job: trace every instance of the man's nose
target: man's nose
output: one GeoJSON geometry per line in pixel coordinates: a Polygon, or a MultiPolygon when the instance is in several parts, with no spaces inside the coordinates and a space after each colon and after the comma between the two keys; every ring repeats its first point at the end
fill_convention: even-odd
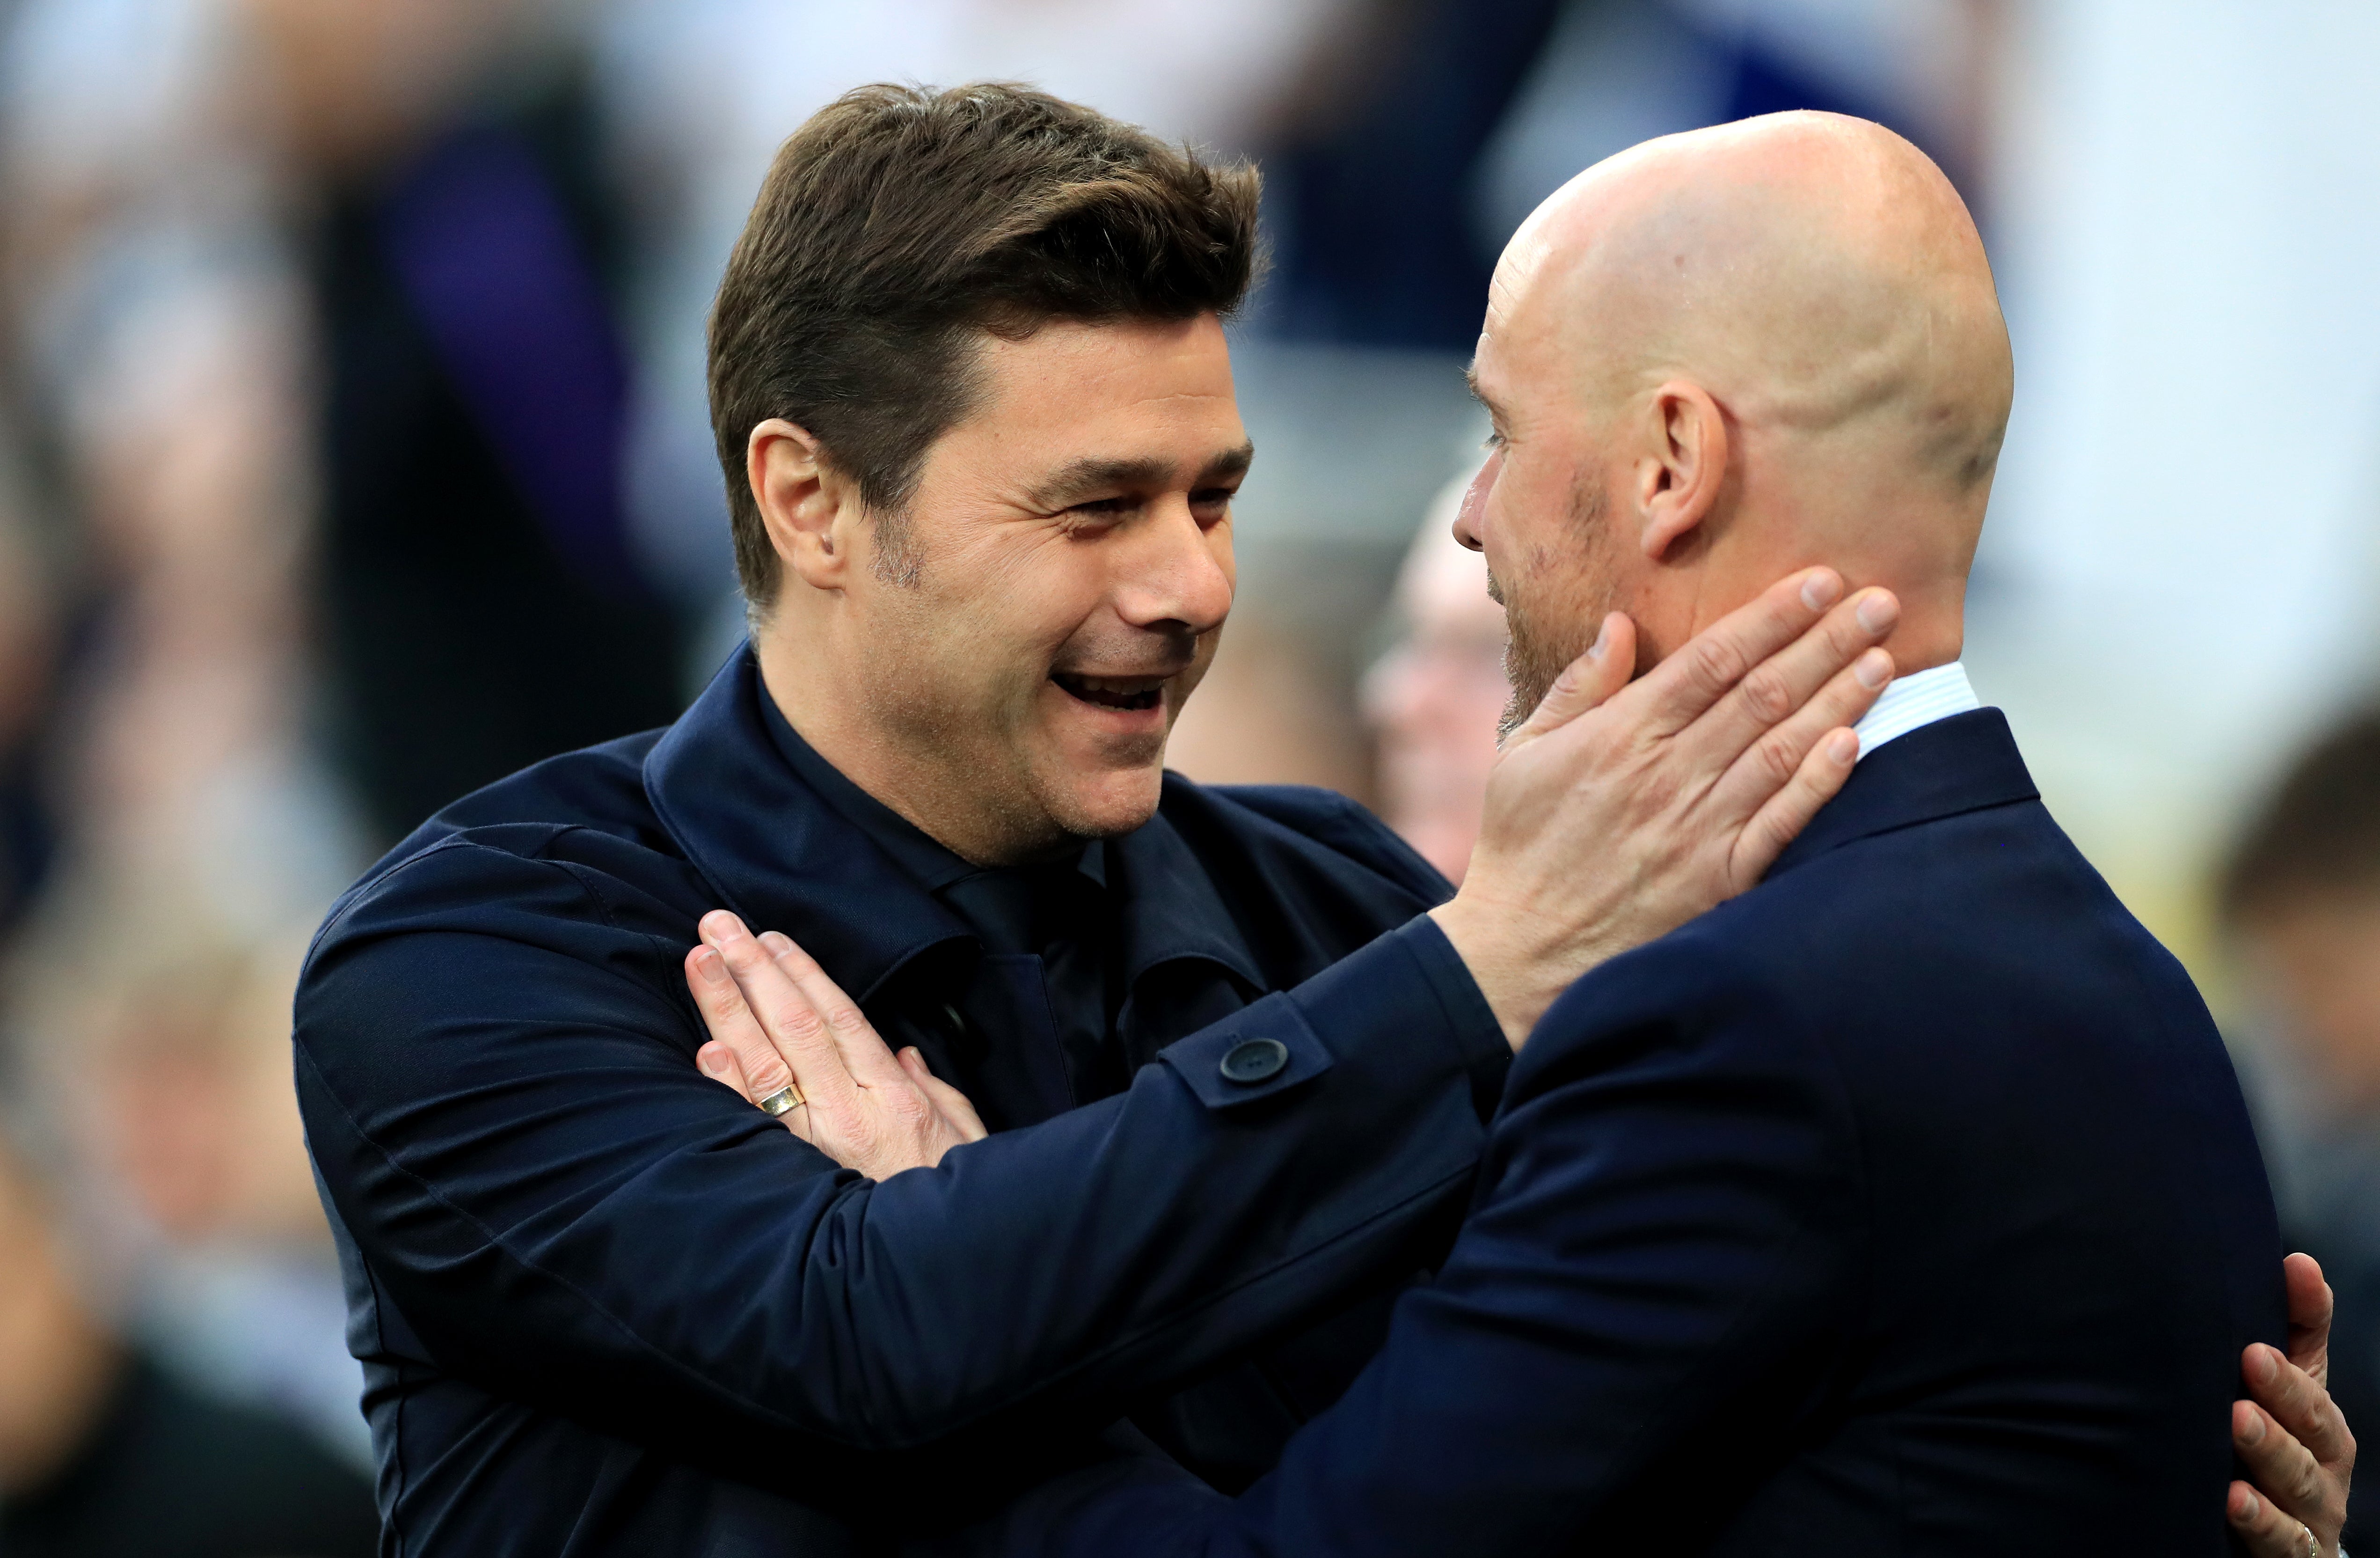
{"type": "Polygon", "coordinates": [[[1466,489],[1458,509],[1453,528],[1454,540],[1474,553],[1484,550],[1482,526],[1487,501],[1500,473],[1503,456],[1499,448],[1485,460],[1466,489]]]}
{"type": "Polygon", "coordinates": [[[1229,612],[1234,592],[1229,525],[1202,528],[1186,506],[1154,519],[1132,552],[1128,570],[1116,600],[1119,615],[1132,626],[1147,628],[1175,622],[1194,634],[1202,634],[1220,625],[1229,612]]]}

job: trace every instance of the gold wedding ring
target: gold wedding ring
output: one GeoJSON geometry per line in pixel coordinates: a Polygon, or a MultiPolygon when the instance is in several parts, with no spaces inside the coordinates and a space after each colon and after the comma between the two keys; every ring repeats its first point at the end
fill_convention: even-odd
{"type": "Polygon", "coordinates": [[[759,1102],[758,1107],[772,1117],[778,1117],[805,1103],[806,1100],[796,1086],[790,1084],[759,1102]]]}

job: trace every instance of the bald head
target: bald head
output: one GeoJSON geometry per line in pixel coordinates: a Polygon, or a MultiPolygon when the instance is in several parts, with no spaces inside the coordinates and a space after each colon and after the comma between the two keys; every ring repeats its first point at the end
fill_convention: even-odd
{"type": "Polygon", "coordinates": [[[1517,232],[1496,272],[1475,377],[1506,444],[1482,476],[1496,492],[1476,493],[1468,539],[1482,540],[1517,619],[1534,607],[1539,637],[1559,625],[1558,653],[1575,634],[1546,615],[1630,610],[1656,656],[1798,565],[1826,561],[1857,584],[1887,584],[1903,595],[1905,628],[1892,646],[1904,669],[1956,657],[1961,603],[2010,402],[2012,366],[1989,267],[1973,220],[1947,177],[1913,145],[1876,125],[1834,115],[1776,115],[1648,142],[1590,168],[1548,200],[1517,232]],[[1569,533],[1528,522],[1531,505],[1565,517],[1569,533]],[[1500,517],[1513,545],[1491,542],[1500,517]]]}

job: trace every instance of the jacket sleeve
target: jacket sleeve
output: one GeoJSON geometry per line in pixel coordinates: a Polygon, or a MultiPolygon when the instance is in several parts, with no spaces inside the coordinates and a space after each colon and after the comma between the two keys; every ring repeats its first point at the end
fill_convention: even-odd
{"type": "Polygon", "coordinates": [[[1711,1480],[1712,1467],[1758,1464],[1819,1399],[1845,1283],[1855,1281],[1864,1242],[1851,1115],[1822,1049],[1708,944],[1677,937],[1611,963],[1560,1001],[1524,1047],[1482,1165],[1478,1199],[1437,1283],[1401,1300],[1388,1344],[1340,1403],[1304,1428],[1276,1470],[1232,1502],[1150,1457],[1125,1456],[1054,1479],[988,1525],[932,1552],[1012,1558],[1350,1558],[1405,1554],[1701,1551],[1743,1492],[1711,1480]]]}
{"type": "Polygon", "coordinates": [[[450,840],[380,880],[325,926],[300,982],[295,1061],[302,1111],[328,1208],[354,1243],[374,1306],[358,1349],[382,1347],[649,1442],[907,1448],[1037,1409],[1099,1415],[1325,1312],[1365,1285],[1412,1270],[1415,1234],[1460,1204],[1485,1138],[1476,1093],[1492,1096],[1508,1056],[1487,1004],[1431,921],[1416,919],[1306,983],[1179,1041],[1118,1097],[952,1151],[941,1166],[871,1183],[842,1169],[694,1069],[701,1032],[690,1004],[660,982],[685,949],[630,928],[584,868],[450,840]],[[1255,1086],[1226,1079],[1220,1057],[1248,1036],[1279,1040],[1290,1064],[1255,1086]]]}

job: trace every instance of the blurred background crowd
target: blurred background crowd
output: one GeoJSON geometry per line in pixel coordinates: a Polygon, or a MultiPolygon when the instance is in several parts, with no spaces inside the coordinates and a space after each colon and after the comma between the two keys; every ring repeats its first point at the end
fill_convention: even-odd
{"type": "Polygon", "coordinates": [[[718,272],[776,142],[834,93],[870,79],[1020,79],[1265,167],[1271,271],[1234,335],[1240,399],[1261,456],[1235,516],[1243,590],[1222,656],[1176,736],[1173,763],[1197,778],[1328,784],[1374,805],[1451,875],[1465,859],[1503,697],[1500,616],[1445,527],[1483,429],[1461,383],[1497,250],[1531,206],[1581,167],[1647,136],[1794,105],[1878,117],[1926,147],[1966,191],[1993,250],[2016,344],[2019,397],[1973,602],[1968,666],[1984,699],[2007,709],[2054,812],[2205,988],[2234,1038],[2293,1237],[2323,1257],[2342,1294],[2338,1392],[2353,1421],[2380,1432],[2380,10],[2328,0],[0,0],[0,1552],[341,1555],[373,1544],[358,1377],[287,1081],[286,1001],[307,932],[361,866],[445,800],[544,755],[670,720],[734,647],[741,628],[702,386],[702,320],[718,272]]]}

